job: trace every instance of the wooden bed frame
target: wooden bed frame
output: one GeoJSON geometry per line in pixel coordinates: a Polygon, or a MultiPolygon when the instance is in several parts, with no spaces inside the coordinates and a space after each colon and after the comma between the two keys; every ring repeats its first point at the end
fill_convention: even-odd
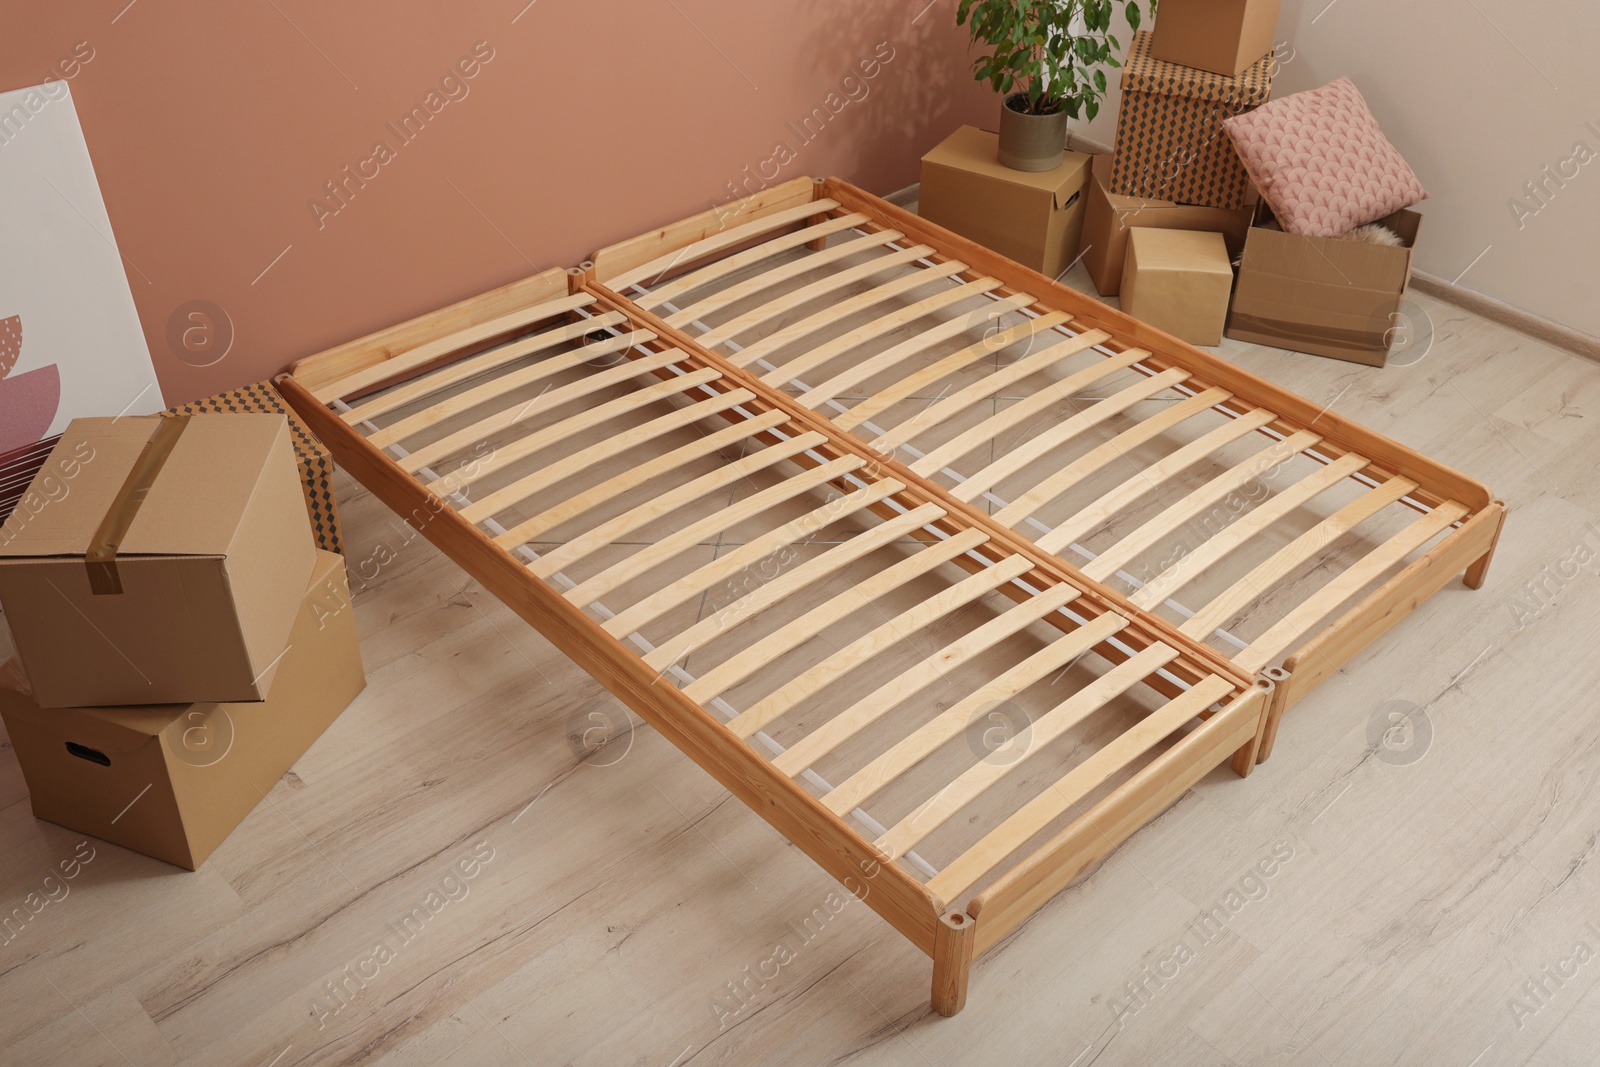
{"type": "MultiPolygon", "coordinates": [[[[1477,483],[840,183],[804,179],[604,251],[581,268],[538,275],[300,361],[276,384],[343,467],[615,695],[933,959],[933,1008],[947,1016],[962,1008],[972,959],[1007,936],[1070,882],[1226,761],[1242,777],[1263,757],[1283,708],[1463,569],[1480,584],[1504,509],[1477,483]],[[747,342],[720,354],[707,300],[750,323],[777,318],[739,303],[786,301],[786,314],[877,273],[937,270],[961,296],[1001,301],[1030,320],[978,342],[989,355],[1022,336],[1057,329],[1062,343],[1177,391],[1187,417],[1205,408],[1304,454],[1422,514],[1425,529],[1375,550],[1398,574],[1367,564],[1293,614],[1295,639],[1378,578],[1381,584],[1272,671],[1274,655],[1223,654],[1199,627],[1173,624],[1103,568],[1076,567],[1056,554],[1069,535],[1037,536],[937,471],[909,431],[889,445],[858,406],[825,418],[815,410],[846,394],[839,373],[817,388],[795,384],[797,359],[816,369],[860,343],[956,304],[909,300],[922,279],[890,281],[834,304],[840,315],[896,299],[890,320],[817,341],[815,315],[797,317],[777,343],[747,342]],[[864,240],[895,261],[875,269],[834,251],[836,240],[864,240]],[[808,347],[758,376],[752,355],[788,345],[808,347]],[[614,468],[595,463],[596,448],[630,459],[614,468]],[[846,281],[805,280],[825,266],[846,281]]],[[[876,372],[917,353],[922,368],[873,392],[880,412],[965,358],[933,355],[934,340],[960,339],[971,356],[971,320],[925,329],[891,355],[847,356],[876,372]]],[[[1172,460],[1159,468],[1158,490],[1189,468],[1172,460]]],[[[1152,441],[1181,421],[1171,414],[1143,433],[1152,441]]],[[[999,386],[968,383],[948,400],[999,386]]],[[[1025,375],[996,365],[1008,389],[1025,375]]],[[[1321,521],[1301,538],[1327,543],[1321,521]]],[[[1271,575],[1294,566],[1276,554],[1271,575]]],[[[1076,370],[1063,383],[1099,380],[1076,370]]],[[[1057,469],[1087,470],[1080,456],[1057,469]]]]}
{"type": "Polygon", "coordinates": [[[925,478],[941,479],[961,501],[990,504],[1001,522],[1100,581],[1117,582],[1139,611],[1167,607],[1170,622],[1188,636],[1230,647],[1229,655],[1245,673],[1263,672],[1277,682],[1260,758],[1269,756],[1283,712],[1460,572],[1471,589],[1483,584],[1506,509],[1485,485],[1358,424],[839,180],[798,179],[598,252],[588,265],[593,290],[631,304],[641,322],[676,329],[768,384],[793,390],[798,401],[925,478]],[[1321,564],[1331,543],[1386,511],[1413,518],[1298,596],[1280,584],[1321,564]],[[986,462],[958,462],[1028,420],[1067,407],[1071,417],[986,462]],[[1134,575],[1127,566],[1177,532],[1200,535],[1177,561],[1134,575]],[[1354,486],[1363,491],[1292,538],[1271,539],[1289,519],[1354,486]],[[1021,393],[1020,402],[954,434],[941,430],[1001,392],[1021,393]],[[1220,572],[1230,578],[1191,608],[1177,598],[1197,577],[1220,572]],[[1132,473],[1071,503],[1072,491],[1119,464],[1132,473]],[[1156,510],[1139,525],[1090,548],[1081,543],[1091,534],[1123,528],[1137,509],[1156,510]],[[1247,437],[1268,446],[1233,463],[1216,459],[1247,437]],[[1279,489],[1262,476],[1292,460],[1302,476],[1279,489]],[[1235,506],[1246,484],[1268,497],[1249,510],[1235,506]],[[1041,504],[1066,502],[1055,525],[1038,521],[1041,504]],[[1101,399],[1085,394],[1119,377],[1133,382],[1101,399]],[[916,326],[914,336],[889,344],[887,335],[916,326]],[[1154,443],[1156,455],[1142,462],[1133,453],[1154,443]],[[1155,406],[1160,414],[1135,420],[1133,410],[1155,406]],[[1258,622],[1249,641],[1232,636],[1258,622]]]}

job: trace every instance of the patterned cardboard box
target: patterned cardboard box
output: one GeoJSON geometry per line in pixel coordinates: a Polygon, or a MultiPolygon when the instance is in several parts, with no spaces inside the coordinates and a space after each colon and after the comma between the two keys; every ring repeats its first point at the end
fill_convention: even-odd
{"type": "Polygon", "coordinates": [[[270,382],[260,382],[170,409],[168,414],[202,414],[236,412],[263,412],[284,414],[288,417],[311,524],[318,548],[329,551],[343,553],[342,538],[332,487],[335,466],[331,455],[323,445],[288,407],[270,382]]]}
{"type": "Polygon", "coordinates": [[[1151,54],[1151,33],[1138,32],[1125,63],[1111,178],[1112,193],[1229,209],[1244,205],[1250,181],[1222,125],[1224,119],[1259,106],[1270,96],[1274,57],[1269,53],[1234,78],[1156,59],[1151,54]]]}

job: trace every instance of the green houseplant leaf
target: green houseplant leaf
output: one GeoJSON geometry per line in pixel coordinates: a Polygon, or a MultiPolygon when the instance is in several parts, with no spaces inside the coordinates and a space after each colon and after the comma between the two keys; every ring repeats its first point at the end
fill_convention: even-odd
{"type": "MultiPolygon", "coordinates": [[[[1073,119],[1082,114],[1093,120],[1110,85],[1103,67],[1119,68],[1122,46],[1110,30],[1117,12],[1135,32],[1143,22],[1140,0],[959,0],[955,22],[968,28],[972,44],[989,50],[972,65],[976,80],[985,81],[1004,97],[1021,91],[1031,112],[1044,114],[1065,111],[1073,119]]],[[[1151,0],[1149,12],[1155,14],[1156,0],[1151,0]]]]}

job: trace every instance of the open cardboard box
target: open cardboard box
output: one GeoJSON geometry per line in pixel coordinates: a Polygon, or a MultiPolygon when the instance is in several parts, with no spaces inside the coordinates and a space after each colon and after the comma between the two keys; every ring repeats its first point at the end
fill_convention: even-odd
{"type": "Polygon", "coordinates": [[[1384,365],[1400,319],[1400,306],[1407,287],[1413,251],[1423,216],[1406,208],[1376,221],[1401,236],[1406,247],[1388,247],[1350,239],[1298,236],[1265,226],[1273,217],[1263,201],[1245,241],[1226,331],[1228,337],[1380,367],[1384,365]]]}
{"type": "Polygon", "coordinates": [[[1220,232],[1231,256],[1240,254],[1253,217],[1255,192],[1252,187],[1243,208],[1216,208],[1116,194],[1109,191],[1111,157],[1102,154],[1093,157],[1083,231],[1084,264],[1099,294],[1107,297],[1118,296],[1130,234],[1134,228],[1158,228],[1220,232]]]}
{"type": "Polygon", "coordinates": [[[319,551],[269,698],[260,702],[40,709],[23,690],[28,682],[14,660],[0,666],[0,714],[30,792],[34,815],[188,869],[197,869],[365,686],[342,555],[319,551]]]}

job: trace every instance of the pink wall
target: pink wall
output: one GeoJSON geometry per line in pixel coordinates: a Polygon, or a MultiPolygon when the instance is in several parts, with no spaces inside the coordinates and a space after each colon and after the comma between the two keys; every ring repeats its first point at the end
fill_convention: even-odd
{"type": "Polygon", "coordinates": [[[963,121],[993,127],[995,99],[968,76],[965,33],[953,25],[954,0],[808,0],[628,0],[604,4],[569,0],[363,0],[336,4],[299,0],[89,0],[68,4],[18,0],[0,37],[0,90],[67,73],[167,401],[175,403],[269,376],[300,356],[541,269],[574,264],[598,247],[729,198],[729,184],[770,176],[835,175],[884,193],[916,181],[918,156],[963,121]],[[192,301],[210,301],[232,321],[233,347],[213,366],[169,341],[169,325],[192,301]],[[429,116],[408,142],[395,129],[415,106],[429,116]],[[803,138],[794,125],[818,107],[829,120],[803,138]],[[343,204],[328,195],[328,182],[344,182],[343,204]]]}

